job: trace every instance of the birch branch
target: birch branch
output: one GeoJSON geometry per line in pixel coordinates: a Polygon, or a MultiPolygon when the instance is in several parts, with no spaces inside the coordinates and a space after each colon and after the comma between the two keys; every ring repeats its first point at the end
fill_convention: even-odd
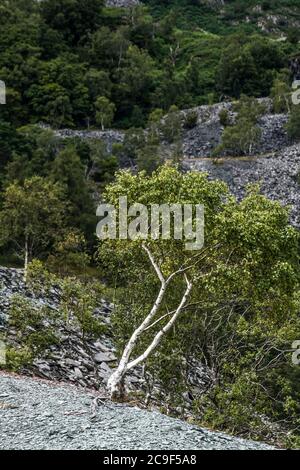
{"type": "Polygon", "coordinates": [[[169,321],[155,337],[150,345],[145,352],[136,359],[130,362],[127,366],[127,371],[133,368],[142,362],[144,362],[160,343],[162,338],[172,327],[175,323],[182,310],[185,305],[189,295],[192,288],[192,283],[188,279],[185,274],[185,278],[187,286],[186,290],[179,305],[170,321],[169,321]]]}

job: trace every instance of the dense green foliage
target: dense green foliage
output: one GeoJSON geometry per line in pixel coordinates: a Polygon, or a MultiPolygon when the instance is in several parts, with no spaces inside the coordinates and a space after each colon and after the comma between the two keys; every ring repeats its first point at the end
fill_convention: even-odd
{"type": "MultiPolygon", "coordinates": [[[[194,417],[205,424],[252,437],[282,439],[282,434],[293,429],[289,439],[299,439],[299,367],[292,365],[290,348],[299,331],[299,257],[298,253],[299,233],[288,225],[288,212],[277,203],[269,201],[258,193],[257,188],[252,188],[245,199],[239,204],[230,196],[224,183],[210,182],[203,173],[190,173],[183,175],[173,168],[165,166],[149,178],[143,173],[134,176],[127,172],[120,172],[115,183],[107,187],[106,201],[118,205],[118,196],[127,194],[129,204],[139,202],[149,207],[154,203],[203,203],[205,207],[205,247],[199,253],[186,251],[182,240],[146,240],[165,277],[183,266],[193,266],[186,272],[193,284],[192,296],[177,322],[147,363],[146,368],[162,386],[169,396],[173,406],[182,404],[181,392],[188,388],[193,397],[194,417]],[[195,359],[210,368],[212,376],[206,391],[199,392],[191,386],[187,387],[187,365],[195,359]]],[[[148,314],[158,292],[160,283],[152,266],[141,247],[141,241],[105,241],[100,244],[99,259],[104,264],[112,286],[119,285],[119,306],[114,315],[114,331],[122,351],[132,332],[148,314]]],[[[184,280],[177,277],[172,282],[162,305],[150,328],[140,337],[133,359],[149,345],[153,336],[167,321],[179,302],[184,288],[184,280]]]]}
{"type": "Polygon", "coordinates": [[[290,32],[291,36],[295,37],[295,27],[291,27],[285,17],[291,18],[295,21],[300,21],[300,15],[297,0],[266,0],[258,2],[257,0],[224,0],[223,5],[217,0],[144,0],[143,3],[150,7],[152,13],[155,18],[159,18],[172,11],[178,25],[183,28],[194,28],[199,27],[217,34],[227,35],[239,30],[250,33],[258,30],[257,20],[260,18],[265,20],[267,27],[272,28],[272,20],[267,16],[272,15],[277,15],[280,21],[277,24],[277,31],[286,32],[290,32]]]}
{"type": "MultiPolygon", "coordinates": [[[[254,25],[260,15],[284,12],[297,21],[297,13],[293,11],[294,2],[280,1],[265,2],[259,15],[253,11],[254,2],[231,2],[221,11],[206,1],[164,2],[148,1],[145,6],[126,10],[104,8],[102,1],[62,0],[37,2],[33,0],[8,0],[1,5],[0,26],[0,77],[7,85],[7,106],[0,106],[0,186],[36,175],[44,177],[51,171],[52,179],[68,181],[68,194],[73,194],[72,204],[79,204],[74,199],[75,183],[83,188],[80,208],[90,220],[91,206],[84,178],[92,173],[95,182],[104,184],[111,179],[114,171],[122,164],[138,164],[140,169],[153,170],[165,156],[159,147],[157,132],[133,148],[129,138],[125,138],[124,148],[117,148],[110,156],[102,145],[90,151],[84,143],[75,142],[73,151],[70,144],[67,151],[58,156],[58,150],[65,146],[49,133],[41,133],[32,127],[18,128],[25,125],[45,122],[53,127],[111,127],[140,128],[157,121],[157,111],[162,116],[173,107],[184,108],[239,97],[241,93],[250,96],[276,95],[275,112],[286,108],[282,94],[289,89],[292,78],[288,71],[289,58],[300,50],[291,33],[286,42],[278,41],[275,33],[265,35],[254,25]],[[246,24],[242,20],[247,14],[254,21],[246,24]]],[[[172,158],[178,161],[182,158],[175,113],[171,113],[162,132],[167,142],[175,144],[172,158]]],[[[91,227],[88,220],[79,220],[76,226],[86,232],[91,227]]],[[[187,128],[195,122],[191,116],[187,128]]]]}
{"type": "Polygon", "coordinates": [[[0,173],[1,203],[0,214],[2,229],[0,235],[0,245],[8,255],[12,253],[23,256],[26,232],[32,242],[32,247],[29,251],[29,258],[38,255],[44,259],[54,247],[53,243],[64,240],[67,233],[71,231],[76,231],[83,234],[91,248],[95,240],[96,216],[95,218],[96,203],[93,197],[97,187],[100,192],[106,183],[112,180],[114,173],[118,167],[118,161],[116,157],[108,153],[105,144],[100,141],[93,141],[85,142],[79,139],[58,139],[52,131],[29,125],[16,130],[7,126],[3,127],[8,130],[4,137],[9,141],[6,164],[0,173]],[[33,243],[32,234],[38,234],[38,243],[33,243]],[[41,237],[45,238],[41,249],[41,237]],[[54,209],[59,206],[59,211],[54,209]]]}
{"type": "MultiPolygon", "coordinates": [[[[8,89],[8,107],[1,107],[1,119],[16,125],[44,121],[56,127],[110,124],[115,116],[115,125],[128,127],[145,124],[147,117],[152,110],[158,107],[168,110],[171,105],[187,107],[220,99],[221,95],[236,96],[242,93],[258,96],[268,95],[277,71],[287,65],[289,54],[297,49],[295,41],[282,43],[257,35],[258,28],[250,28],[251,34],[245,34],[243,26],[223,29],[227,22],[202,2],[187,2],[186,21],[176,14],[178,3],[169,1],[160,11],[161,17],[155,14],[157,7],[153,2],[149,2],[151,8],[139,7],[129,11],[104,8],[102,0],[85,2],[78,0],[34,1],[10,0],[1,6],[0,33],[0,78],[6,82],[8,89]],[[191,28],[189,12],[199,10],[199,16],[205,22],[191,28]],[[208,20],[216,17],[215,24],[211,25],[208,20]]],[[[235,4],[237,18],[238,10],[235,4]]]]}
{"type": "MultiPolygon", "coordinates": [[[[225,110],[219,116],[224,129],[223,140],[216,153],[237,156],[252,153],[261,136],[257,123],[262,109],[253,98],[272,96],[276,114],[291,111],[288,129],[290,138],[300,140],[300,106],[292,106],[290,96],[293,77],[289,67],[290,58],[300,54],[299,35],[300,18],[298,0],[239,0],[226,1],[222,7],[212,0],[145,0],[142,6],[130,9],[105,8],[103,0],[5,0],[0,3],[0,77],[7,85],[7,105],[0,107],[0,254],[5,263],[20,266],[37,258],[29,268],[28,289],[41,289],[43,296],[54,284],[60,288],[61,298],[57,316],[48,308],[37,310],[30,301],[14,297],[10,313],[11,326],[17,329],[22,348],[8,350],[9,367],[15,371],[56,342],[56,325],[72,323],[83,336],[98,337],[103,331],[103,326],[94,320],[93,312],[100,295],[97,285],[86,277],[100,276],[115,291],[118,307],[113,317],[115,339],[121,352],[130,334],[150,308],[158,287],[157,278],[138,242],[107,242],[96,246],[96,203],[101,199],[116,203],[119,195],[128,195],[129,202],[154,203],[204,203],[206,211],[206,245],[202,261],[191,271],[194,281],[191,304],[146,365],[146,371],[160,383],[173,409],[184,404],[182,392],[189,391],[193,399],[192,411],[196,421],[208,426],[251,437],[299,445],[300,368],[292,365],[290,349],[293,341],[299,339],[299,233],[288,225],[288,211],[261,196],[256,187],[239,203],[229,195],[227,186],[220,182],[210,182],[204,174],[182,174],[173,166],[182,160],[182,133],[196,125],[198,114],[191,109],[184,117],[178,110],[235,99],[236,123],[225,110]],[[124,141],[109,148],[104,141],[60,137],[52,130],[65,127],[91,129],[121,128],[125,130],[124,141]],[[207,389],[200,395],[186,382],[190,360],[198,361],[211,374],[207,389]],[[133,172],[115,172],[124,166],[134,168],[133,172]],[[160,167],[166,159],[170,165],[160,167]],[[287,40],[279,40],[283,33],[287,40]]],[[[153,251],[166,275],[190,259],[179,240],[153,243],[153,251]]],[[[168,314],[178,302],[184,285],[181,278],[175,280],[160,314],[168,314]]],[[[151,329],[136,348],[140,353],[152,336],[151,329]]]]}

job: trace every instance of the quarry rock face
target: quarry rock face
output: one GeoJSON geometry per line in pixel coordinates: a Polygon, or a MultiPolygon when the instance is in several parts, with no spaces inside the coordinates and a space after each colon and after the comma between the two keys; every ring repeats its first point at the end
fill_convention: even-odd
{"type": "Polygon", "coordinates": [[[273,200],[279,201],[283,206],[291,206],[291,212],[290,221],[295,227],[300,227],[300,145],[294,145],[272,153],[267,156],[260,156],[247,159],[239,159],[233,158],[217,160],[207,159],[197,159],[190,161],[187,160],[184,165],[187,170],[203,171],[208,173],[211,179],[221,179],[227,183],[232,193],[240,200],[244,195],[248,184],[259,183],[261,191],[265,196],[273,200]]]}
{"type": "MultiPolygon", "coordinates": [[[[227,110],[229,122],[234,123],[236,118],[236,114],[233,109],[233,103],[229,102],[225,102],[209,106],[203,106],[182,112],[184,117],[190,111],[196,111],[198,116],[197,125],[193,128],[184,132],[183,139],[183,148],[184,158],[192,158],[211,157],[213,151],[221,142],[224,129],[220,122],[220,111],[227,110]]],[[[272,103],[270,99],[261,99],[257,101],[265,105],[266,112],[259,120],[258,125],[261,130],[261,137],[260,141],[253,150],[253,154],[261,155],[282,149],[291,144],[286,131],[285,126],[289,117],[285,114],[272,114],[272,103]]]]}
{"type": "Polygon", "coordinates": [[[117,143],[122,143],[124,139],[124,132],[115,130],[103,130],[105,131],[95,130],[90,131],[84,130],[63,129],[55,131],[55,135],[64,139],[69,138],[75,138],[75,137],[83,139],[95,140],[99,140],[103,141],[106,145],[107,151],[111,154],[113,145],[117,143]]]}
{"type": "MultiPolygon", "coordinates": [[[[233,103],[229,102],[202,106],[181,112],[183,118],[191,111],[196,112],[198,117],[196,126],[183,132],[183,154],[186,159],[192,158],[211,157],[212,152],[221,142],[222,136],[224,129],[220,122],[220,112],[225,109],[228,113],[229,119],[233,124],[237,115],[233,110],[233,103]]],[[[271,100],[267,99],[258,100],[266,106],[266,114],[261,117],[258,124],[262,134],[261,139],[254,150],[256,155],[260,155],[279,150],[291,144],[285,128],[288,118],[287,114],[273,114],[271,111],[271,100]]],[[[62,138],[71,138],[78,137],[84,139],[97,140],[101,140],[107,145],[107,149],[110,153],[114,144],[123,142],[125,133],[121,130],[108,129],[103,131],[99,130],[84,130],[62,129],[54,131],[56,135],[62,138]]]]}
{"type": "Polygon", "coordinates": [[[106,0],[106,5],[107,7],[124,8],[128,8],[136,6],[140,4],[141,2],[138,0],[106,0]]]}
{"type": "MultiPolygon", "coordinates": [[[[104,335],[96,341],[82,338],[79,329],[72,324],[66,325],[62,320],[56,331],[59,343],[52,345],[42,354],[34,359],[32,364],[22,370],[24,374],[34,375],[51,380],[66,381],[86,387],[99,389],[107,377],[107,369],[104,364],[116,361],[114,345],[109,337],[104,335]],[[101,361],[94,360],[98,356],[101,361]]],[[[25,287],[23,280],[23,271],[18,269],[0,268],[0,333],[7,343],[17,349],[19,344],[15,331],[9,324],[9,310],[12,297],[17,294],[31,300],[35,307],[47,306],[55,312],[58,308],[60,292],[54,287],[47,296],[36,296],[25,287]]],[[[110,315],[114,306],[103,300],[93,315],[104,324],[110,325],[110,315]]]]}
{"type": "MultiPolygon", "coordinates": [[[[184,169],[208,172],[210,178],[223,180],[228,184],[231,191],[239,200],[244,196],[247,185],[253,183],[260,183],[262,193],[271,199],[280,201],[284,205],[291,205],[291,223],[300,228],[300,144],[293,145],[287,134],[286,125],[289,117],[285,114],[272,114],[272,103],[270,99],[260,99],[266,108],[266,113],[259,120],[258,124],[261,130],[261,139],[254,150],[253,155],[245,158],[225,158],[215,159],[211,157],[213,151],[221,142],[224,129],[220,122],[219,114],[223,110],[227,110],[229,121],[234,122],[236,115],[233,110],[233,103],[227,102],[193,108],[198,117],[196,127],[184,130],[183,139],[184,169]]],[[[122,143],[124,138],[124,132],[115,130],[99,131],[86,131],[63,130],[55,132],[60,136],[65,138],[77,136],[86,139],[102,139],[110,152],[114,143],[122,143]]],[[[183,117],[191,110],[182,111],[183,117]]]]}

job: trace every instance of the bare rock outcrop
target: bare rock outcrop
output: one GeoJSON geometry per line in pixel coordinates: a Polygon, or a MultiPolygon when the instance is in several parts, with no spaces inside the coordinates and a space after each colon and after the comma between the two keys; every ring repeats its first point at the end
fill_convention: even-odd
{"type": "Polygon", "coordinates": [[[184,168],[207,172],[211,179],[219,179],[223,180],[228,184],[231,191],[239,200],[244,196],[247,185],[255,183],[259,183],[263,194],[270,199],[280,201],[283,205],[291,207],[291,223],[299,228],[300,226],[300,144],[281,149],[268,155],[241,159],[237,158],[227,158],[219,160],[205,159],[186,160],[184,168]]]}
{"type": "Polygon", "coordinates": [[[106,5],[107,7],[124,8],[128,8],[139,5],[141,2],[138,0],[106,0],[106,5]]]}

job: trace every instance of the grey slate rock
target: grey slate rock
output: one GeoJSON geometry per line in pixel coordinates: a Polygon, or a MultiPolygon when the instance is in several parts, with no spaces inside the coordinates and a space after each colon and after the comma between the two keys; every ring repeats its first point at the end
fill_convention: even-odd
{"type": "Polygon", "coordinates": [[[101,353],[97,353],[94,357],[95,362],[97,363],[108,362],[112,362],[116,360],[117,359],[115,355],[111,353],[107,353],[99,352],[101,353]]]}
{"type": "Polygon", "coordinates": [[[229,159],[224,159],[218,164],[209,159],[200,159],[186,162],[184,168],[207,172],[211,179],[219,179],[223,180],[228,184],[231,191],[239,200],[245,195],[246,188],[248,184],[259,183],[263,194],[272,200],[277,200],[283,205],[291,205],[292,208],[290,220],[293,225],[300,228],[300,143],[277,151],[267,156],[257,157],[246,160],[242,160],[233,158],[229,159]]]}
{"type": "Polygon", "coordinates": [[[266,450],[273,448],[263,444],[236,438],[220,433],[212,432],[163,415],[156,411],[147,411],[136,408],[110,403],[105,406],[99,407],[96,420],[91,420],[90,405],[94,396],[75,387],[49,384],[42,381],[13,377],[6,374],[0,374],[0,395],[6,394],[9,389],[9,403],[18,406],[22,406],[22,413],[17,409],[7,409],[1,410],[0,432],[0,449],[5,450],[39,450],[43,449],[54,450],[84,449],[89,450],[134,450],[138,449],[153,450],[266,450]]]}

